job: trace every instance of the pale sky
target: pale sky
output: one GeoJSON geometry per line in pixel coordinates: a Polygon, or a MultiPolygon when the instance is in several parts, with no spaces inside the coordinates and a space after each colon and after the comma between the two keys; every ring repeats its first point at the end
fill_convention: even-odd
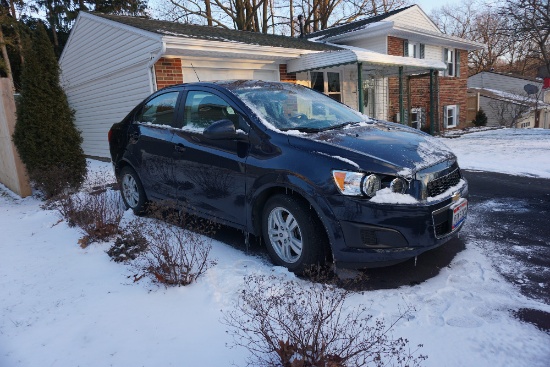
{"type": "Polygon", "coordinates": [[[461,2],[461,0],[413,0],[412,3],[415,3],[421,7],[427,15],[430,15],[432,9],[441,7],[441,6],[449,4],[456,4],[461,2]]]}

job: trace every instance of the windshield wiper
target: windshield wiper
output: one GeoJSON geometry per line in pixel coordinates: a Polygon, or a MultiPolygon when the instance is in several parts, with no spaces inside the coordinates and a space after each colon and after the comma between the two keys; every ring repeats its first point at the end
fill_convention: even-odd
{"type": "Polygon", "coordinates": [[[327,127],[322,129],[322,131],[336,129],[342,128],[349,125],[355,125],[360,123],[360,121],[353,121],[349,122],[346,122],[339,124],[327,127]]]}

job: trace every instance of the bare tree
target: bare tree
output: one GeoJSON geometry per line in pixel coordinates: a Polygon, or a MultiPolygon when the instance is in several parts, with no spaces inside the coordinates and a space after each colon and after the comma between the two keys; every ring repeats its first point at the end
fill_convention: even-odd
{"type": "Polygon", "coordinates": [[[164,0],[159,9],[162,18],[182,22],[204,24],[227,28],[266,33],[274,33],[295,35],[298,28],[296,17],[302,14],[306,33],[325,29],[332,26],[350,22],[365,16],[379,15],[409,4],[410,0],[293,0],[289,1],[281,0],[209,0],[205,3],[200,0],[164,0]]]}
{"type": "Polygon", "coordinates": [[[484,44],[485,48],[478,50],[469,53],[469,65],[471,74],[484,70],[493,69],[509,69],[508,65],[513,65],[525,56],[525,45],[516,34],[506,31],[509,23],[509,18],[502,15],[499,9],[479,0],[467,0],[461,4],[447,5],[433,11],[431,16],[435,23],[444,33],[484,44]]]}
{"type": "Polygon", "coordinates": [[[511,21],[507,30],[511,34],[515,34],[519,36],[522,42],[533,46],[530,50],[529,57],[539,59],[545,65],[547,73],[550,73],[550,2],[547,0],[505,0],[502,8],[500,12],[502,16],[508,17],[511,21]]]}

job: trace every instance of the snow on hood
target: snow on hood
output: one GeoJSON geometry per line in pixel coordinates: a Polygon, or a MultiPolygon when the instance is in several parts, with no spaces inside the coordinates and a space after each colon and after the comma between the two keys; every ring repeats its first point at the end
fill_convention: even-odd
{"type": "MultiPolygon", "coordinates": [[[[392,167],[395,173],[404,177],[411,177],[420,170],[448,160],[456,160],[455,156],[445,144],[434,138],[417,130],[400,125],[383,122],[377,122],[366,124],[360,124],[355,128],[336,129],[307,135],[303,137],[324,144],[326,149],[315,149],[315,151],[323,151],[327,155],[345,157],[354,162],[364,169],[371,169],[369,163],[376,162],[385,167],[392,167]]],[[[294,140],[290,144],[299,145],[300,141],[294,140]]]]}

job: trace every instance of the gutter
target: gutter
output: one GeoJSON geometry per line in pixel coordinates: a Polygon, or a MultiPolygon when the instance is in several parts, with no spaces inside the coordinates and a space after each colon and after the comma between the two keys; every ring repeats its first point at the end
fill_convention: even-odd
{"type": "Polygon", "coordinates": [[[166,53],[166,43],[163,41],[160,49],[158,53],[153,57],[151,59],[148,63],[147,66],[149,77],[150,89],[150,93],[156,92],[157,88],[156,79],[154,70],[154,66],[159,59],[166,53]]]}

